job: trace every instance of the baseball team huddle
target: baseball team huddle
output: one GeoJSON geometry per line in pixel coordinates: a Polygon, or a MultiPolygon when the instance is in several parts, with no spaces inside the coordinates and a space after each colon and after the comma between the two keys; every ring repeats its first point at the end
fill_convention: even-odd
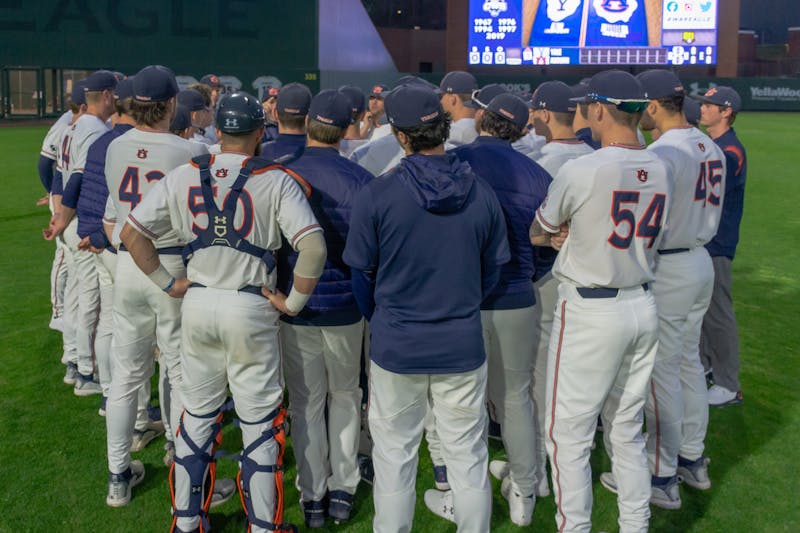
{"type": "Polygon", "coordinates": [[[64,382],[79,396],[97,395],[107,428],[108,506],[127,506],[146,469],[130,456],[164,434],[172,510],[170,532],[210,532],[209,510],[239,493],[250,532],[295,530],[284,518],[284,451],[290,434],[305,527],[319,528],[351,519],[359,481],[372,483],[375,532],[412,531],[420,442],[425,435],[436,485],[424,493],[426,507],[464,532],[491,531],[492,477],[498,480],[513,524],[530,526],[537,498],[554,497],[558,532],[591,532],[592,474],[589,459],[599,430],[613,468],[599,475],[602,486],[617,494],[620,532],[647,532],[651,507],[681,508],[680,482],[698,491],[711,489],[705,446],[709,408],[740,403],[738,337],[731,293],[731,271],[743,210],[747,156],[732,127],[742,101],[732,88],[719,86],[692,100],[671,70],[603,71],[576,85],[545,81],[530,95],[513,94],[500,84],[479,87],[472,73],[454,70],[436,84],[412,75],[365,92],[353,85],[313,93],[299,82],[265,89],[260,99],[239,90],[225,95],[216,75],[181,91],[170,68],[151,64],[131,77],[102,69],[73,84],[69,110],[49,129],[37,167],[52,215],[43,236],[57,244],[51,275],[52,323],[63,335],[64,382]],[[216,478],[226,411],[233,411],[243,439],[236,480],[216,478]],[[501,439],[507,459],[489,461],[488,436],[501,439]],[[158,407],[149,406],[157,361],[158,407]]]}

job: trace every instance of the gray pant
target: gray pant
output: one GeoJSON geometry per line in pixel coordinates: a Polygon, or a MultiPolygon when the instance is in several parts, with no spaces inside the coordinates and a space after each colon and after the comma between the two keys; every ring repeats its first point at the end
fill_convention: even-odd
{"type": "Polygon", "coordinates": [[[737,325],[733,307],[731,269],[732,261],[729,257],[719,256],[712,258],[715,277],[711,302],[703,321],[700,345],[701,359],[706,370],[713,369],[715,383],[729,390],[736,392],[741,390],[739,379],[739,342],[737,325]]]}

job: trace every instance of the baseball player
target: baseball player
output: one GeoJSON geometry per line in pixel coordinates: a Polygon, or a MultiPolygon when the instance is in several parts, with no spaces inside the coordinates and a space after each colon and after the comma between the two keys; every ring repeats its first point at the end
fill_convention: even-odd
{"type": "Polygon", "coordinates": [[[283,489],[282,456],[285,445],[283,395],[278,337],[278,313],[295,315],[304,307],[323,269],[326,256],[322,232],[299,185],[280,167],[260,158],[251,158],[259,146],[265,117],[257,98],[238,92],[223,98],[217,112],[217,127],[222,137],[222,153],[196,157],[161,180],[130,214],[121,236],[132,257],[155,290],[183,299],[182,358],[184,411],[176,440],[176,456],[170,474],[173,514],[172,531],[208,531],[207,510],[215,474],[212,451],[221,440],[221,411],[230,386],[242,432],[241,472],[237,478],[250,532],[263,532],[290,528],[283,521],[283,489]],[[186,274],[177,279],[155,253],[159,237],[171,234],[190,243],[185,252],[188,263],[186,274]],[[298,253],[289,297],[276,290],[273,251],[280,247],[282,235],[298,253]]]}
{"type": "Polygon", "coordinates": [[[677,482],[678,461],[693,474],[692,479],[708,479],[703,451],[708,418],[707,394],[703,369],[699,357],[699,342],[702,319],[710,301],[713,284],[713,270],[710,257],[703,245],[717,232],[724,193],[725,160],[721,150],[704,134],[687,123],[682,108],[685,92],[680,81],[674,73],[664,70],[648,70],[637,76],[650,101],[641,121],[642,130],[648,131],[657,128],[662,136],[648,148],[672,166],[674,186],[669,209],[665,214],[666,229],[656,256],[655,279],[651,287],[658,311],[659,327],[659,344],[645,407],[648,434],[647,447],[652,483],[651,504],[667,509],[678,509],[681,503],[677,482]],[[692,350],[684,350],[684,346],[692,346],[692,350]]]}
{"type": "Polygon", "coordinates": [[[170,132],[184,139],[191,139],[193,133],[193,129],[191,121],[191,113],[188,107],[178,104],[176,107],[176,113],[169,125],[170,132]]]}
{"type": "Polygon", "coordinates": [[[312,97],[310,90],[305,85],[297,83],[291,83],[282,87],[278,94],[272,118],[278,123],[279,136],[275,141],[261,145],[261,156],[266,159],[276,161],[281,160],[285,157],[292,159],[302,155],[306,142],[306,119],[312,97]]]}
{"type": "Polygon", "coordinates": [[[537,440],[534,424],[534,408],[531,393],[531,382],[535,351],[535,328],[530,327],[535,320],[535,298],[531,280],[536,269],[534,251],[528,236],[529,225],[547,192],[551,177],[542,167],[512,148],[511,144],[524,134],[529,115],[528,106],[521,98],[509,93],[504,93],[494,97],[481,115],[480,135],[475,142],[452,150],[460,160],[467,162],[476,173],[493,188],[502,207],[507,227],[511,260],[502,267],[498,284],[481,304],[481,321],[488,366],[488,404],[503,428],[502,437],[509,460],[509,475],[503,479],[503,495],[509,502],[511,521],[521,527],[531,523],[535,502],[537,458],[531,451],[537,440]]]}
{"type": "Polygon", "coordinates": [[[737,114],[741,109],[741,99],[734,89],[726,86],[720,86],[710,89],[701,99],[701,124],[706,127],[710,137],[722,148],[726,162],[725,188],[722,212],[717,235],[705,245],[712,258],[715,276],[711,302],[703,322],[701,342],[701,358],[707,372],[713,371],[713,383],[708,392],[709,405],[717,407],[741,403],[743,398],[739,381],[739,349],[738,332],[732,299],[731,268],[739,238],[739,227],[743,214],[744,193],[747,170],[746,152],[732,127],[737,114]]]}
{"type": "Polygon", "coordinates": [[[208,145],[216,144],[216,141],[208,137],[207,130],[212,130],[213,120],[212,108],[209,107],[211,103],[211,99],[205,97],[201,92],[196,89],[188,88],[178,93],[177,98],[178,105],[186,107],[190,113],[190,122],[193,132],[191,140],[208,145]]]}
{"type": "MultiPolygon", "coordinates": [[[[354,298],[350,281],[350,270],[341,260],[349,224],[353,196],[374,178],[371,174],[338,154],[338,144],[345,131],[353,122],[352,100],[340,91],[326,90],[315,96],[310,105],[308,119],[308,144],[303,155],[287,167],[309,184],[313,192],[309,200],[312,208],[324,231],[328,258],[317,289],[298,316],[283,316],[280,331],[284,367],[292,414],[292,440],[298,474],[297,482],[307,527],[315,528],[324,526],[325,513],[339,521],[349,519],[357,486],[360,478],[357,459],[360,430],[360,407],[362,394],[359,388],[359,378],[363,325],[363,318],[354,298]],[[328,494],[328,509],[323,503],[328,494]]],[[[297,253],[284,246],[279,259],[279,290],[290,293],[291,279],[281,273],[290,273],[297,260],[297,253]],[[289,268],[281,269],[284,257],[289,268]]]]}
{"type": "MultiPolygon", "coordinates": [[[[171,298],[153,286],[139,270],[124,245],[119,247],[113,301],[112,380],[108,395],[106,420],[109,473],[109,483],[106,503],[111,506],[124,506],[130,501],[131,488],[145,476],[142,462],[129,460],[135,423],[137,393],[153,373],[153,346],[157,342],[171,385],[170,404],[165,410],[169,418],[169,427],[176,429],[183,406],[181,394],[180,335],[180,301],[171,298]]],[[[178,89],[173,72],[163,66],[147,66],[134,76],[132,110],[137,126],[109,143],[106,157],[105,172],[109,194],[104,222],[115,224],[111,243],[119,244],[121,231],[130,212],[166,173],[195,156],[206,153],[205,145],[182,139],[167,132],[174,110],[178,89]]],[[[160,260],[179,276],[186,271],[180,256],[184,242],[174,232],[163,235],[156,243],[160,260]]]]}
{"type": "Polygon", "coordinates": [[[472,143],[478,135],[475,122],[475,109],[464,104],[471,101],[472,95],[478,88],[477,81],[472,74],[462,71],[453,71],[446,74],[439,85],[442,92],[441,100],[443,109],[450,114],[452,121],[450,135],[447,141],[448,145],[455,147],[472,143]]]}
{"type": "MultiPolygon", "coordinates": [[[[531,385],[535,411],[534,422],[536,430],[535,450],[536,479],[535,496],[544,498],[550,494],[546,470],[547,454],[545,444],[545,428],[547,373],[547,360],[555,307],[558,296],[558,280],[553,277],[551,269],[555,259],[555,250],[549,247],[534,247],[535,259],[534,289],[536,300],[534,325],[535,343],[534,367],[531,385]]],[[[556,176],[561,167],[568,161],[594,151],[589,146],[575,138],[572,129],[572,122],[576,104],[570,100],[574,96],[569,86],[557,81],[542,83],[532,95],[530,105],[532,109],[534,127],[537,134],[545,138],[548,142],[542,149],[540,158],[536,161],[552,176],[556,176]]],[[[509,474],[509,464],[505,461],[495,460],[490,462],[490,472],[499,479],[504,479],[509,474]]]]}
{"type": "MultiPolygon", "coordinates": [[[[77,359],[74,320],[67,320],[66,315],[71,313],[74,318],[78,310],[74,309],[68,312],[65,308],[65,294],[69,275],[65,257],[64,245],[61,239],[55,239],[55,252],[50,274],[50,289],[52,312],[49,327],[62,332],[63,348],[61,362],[67,367],[63,380],[65,384],[74,386],[77,376],[77,359]]],[[[73,84],[70,100],[70,110],[64,113],[48,132],[43,142],[38,167],[39,176],[47,194],[37,202],[37,206],[47,203],[52,215],[54,211],[51,191],[57,175],[60,184],[61,178],[57,170],[57,160],[63,134],[86,109],[83,84],[81,80],[73,84]]]]}
{"type": "Polygon", "coordinates": [[[342,86],[338,90],[350,98],[352,107],[352,121],[339,145],[340,153],[348,159],[355,149],[367,143],[368,139],[361,137],[360,125],[364,118],[366,112],[365,103],[365,95],[360,88],[353,86],[342,86]]]}
{"type": "Polygon", "coordinates": [[[369,94],[368,105],[368,109],[362,127],[362,137],[372,140],[376,140],[380,138],[391,134],[391,129],[388,124],[384,106],[384,99],[389,90],[388,86],[383,84],[375,84],[369,94]]]}
{"type": "Polygon", "coordinates": [[[658,324],[655,303],[648,286],[654,279],[651,265],[662,240],[661,229],[669,204],[670,185],[667,167],[654,152],[647,151],[638,142],[636,128],[645,103],[642,87],[636,78],[620,70],[601,71],[590,80],[587,97],[582,98],[593,134],[601,143],[602,149],[566,163],[556,175],[531,227],[531,239],[534,245],[551,245],[560,250],[552,271],[560,283],[547,368],[547,449],[551,464],[559,531],[591,531],[592,484],[589,456],[599,413],[603,419],[607,440],[612,447],[612,468],[618,489],[620,532],[648,531],[650,483],[642,431],[642,413],[657,346],[658,324]]]}
{"type": "MultiPolygon", "coordinates": [[[[584,104],[577,101],[573,124],[573,130],[576,138],[582,141],[595,150],[600,149],[600,143],[593,139],[592,131],[590,127],[584,104]]],[[[580,98],[585,97],[588,91],[588,80],[583,81],[570,87],[576,98],[580,98]]]]}
{"type": "Polygon", "coordinates": [[[266,119],[264,132],[264,136],[262,138],[262,144],[265,143],[276,140],[279,134],[277,122],[272,119],[273,115],[272,111],[275,106],[280,87],[268,86],[263,89],[261,102],[265,113],[266,119]]]}
{"type": "Polygon", "coordinates": [[[216,110],[220,97],[220,93],[224,88],[218,76],[214,74],[206,74],[201,79],[199,83],[209,88],[210,92],[210,108],[216,110]]]}
{"type": "Polygon", "coordinates": [[[114,89],[118,81],[110,71],[100,70],[86,78],[84,87],[87,109],[63,135],[58,164],[61,179],[53,186],[54,212],[49,228],[45,232],[45,238],[51,240],[63,234],[65,246],[65,257],[68,267],[76,282],[68,283],[66,299],[77,299],[77,314],[75,321],[77,361],[77,373],[74,392],[78,397],[102,393],[101,387],[94,377],[95,371],[93,341],[98,318],[99,298],[99,288],[95,266],[95,258],[91,252],[79,249],[80,238],[77,231],[78,220],[75,216],[88,150],[95,140],[108,130],[106,122],[114,112],[114,89]]]}
{"type": "Polygon", "coordinates": [[[482,434],[485,426],[486,361],[480,327],[480,303],[499,280],[499,267],[510,259],[502,211],[492,190],[454,155],[444,153],[444,143],[449,135],[449,123],[435,91],[417,84],[397,87],[386,98],[386,111],[395,136],[408,154],[397,167],[366,185],[355,198],[343,260],[352,268],[353,292],[371,328],[369,425],[373,439],[375,531],[411,531],[414,512],[417,456],[430,396],[452,490],[442,494],[441,504],[453,510],[459,531],[489,531],[491,497],[487,469],[487,446],[482,434]]]}

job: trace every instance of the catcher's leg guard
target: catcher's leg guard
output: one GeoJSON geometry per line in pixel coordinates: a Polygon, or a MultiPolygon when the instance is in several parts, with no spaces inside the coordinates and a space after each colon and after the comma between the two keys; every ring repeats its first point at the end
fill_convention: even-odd
{"type": "Polygon", "coordinates": [[[178,527],[184,531],[191,531],[199,527],[201,533],[211,530],[206,516],[211,502],[216,474],[216,465],[214,454],[222,440],[221,424],[223,415],[217,410],[208,415],[198,416],[185,411],[181,417],[175,442],[176,454],[169,473],[169,480],[173,511],[173,517],[170,533],[176,532],[178,527]]]}
{"type": "Polygon", "coordinates": [[[254,533],[264,531],[297,531],[294,525],[283,523],[283,454],[285,447],[285,410],[281,405],[263,419],[255,423],[241,422],[242,435],[244,449],[241,455],[241,469],[237,477],[241,500],[247,517],[247,533],[254,533]],[[264,479],[266,475],[274,478],[274,484],[264,479]]]}

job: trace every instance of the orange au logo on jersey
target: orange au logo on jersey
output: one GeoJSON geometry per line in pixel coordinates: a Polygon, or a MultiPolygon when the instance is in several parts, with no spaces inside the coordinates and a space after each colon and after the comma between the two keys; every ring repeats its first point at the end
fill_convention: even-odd
{"type": "Polygon", "coordinates": [[[637,172],[637,179],[641,182],[646,182],[648,178],[648,172],[644,169],[638,169],[637,172]]]}
{"type": "Polygon", "coordinates": [[[148,155],[148,150],[144,149],[138,149],[137,153],[137,157],[140,159],[146,159],[148,155]]]}
{"type": "Polygon", "coordinates": [[[228,169],[226,168],[219,168],[221,169],[217,169],[215,173],[215,177],[220,178],[226,178],[228,175],[228,169]]]}
{"type": "Polygon", "coordinates": [[[698,148],[702,151],[700,152],[705,152],[706,149],[704,143],[698,143],[698,148]]]}

